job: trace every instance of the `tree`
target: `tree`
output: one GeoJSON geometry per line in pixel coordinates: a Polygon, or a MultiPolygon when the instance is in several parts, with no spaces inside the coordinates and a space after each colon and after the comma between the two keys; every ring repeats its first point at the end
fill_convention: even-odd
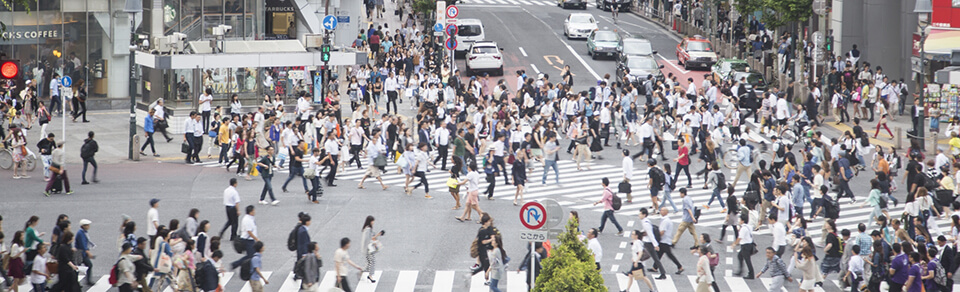
{"type": "Polygon", "coordinates": [[[742,14],[751,14],[756,11],[761,11],[762,15],[760,19],[769,29],[773,29],[781,27],[792,22],[807,20],[812,14],[812,1],[808,0],[738,0],[735,6],[737,10],[742,14]]]}
{"type": "MultiPolygon", "coordinates": [[[[14,5],[17,4],[22,7],[26,8],[27,13],[29,13],[29,6],[30,0],[0,0],[0,4],[1,4],[9,11],[13,11],[14,5]]],[[[6,32],[6,24],[0,21],[0,35],[6,32]]],[[[5,40],[8,38],[4,37],[2,38],[5,40]]]]}
{"type": "Polygon", "coordinates": [[[538,292],[548,291],[555,292],[607,291],[602,277],[596,267],[593,255],[587,248],[584,242],[578,238],[578,222],[574,219],[570,219],[566,227],[567,231],[559,235],[560,245],[552,249],[550,256],[542,261],[543,269],[536,280],[536,286],[533,291],[538,292]]]}
{"type": "Polygon", "coordinates": [[[412,9],[415,13],[419,13],[423,15],[423,21],[425,25],[430,24],[424,27],[432,27],[433,19],[432,14],[436,7],[436,2],[431,0],[415,0],[412,5],[412,9]]]}

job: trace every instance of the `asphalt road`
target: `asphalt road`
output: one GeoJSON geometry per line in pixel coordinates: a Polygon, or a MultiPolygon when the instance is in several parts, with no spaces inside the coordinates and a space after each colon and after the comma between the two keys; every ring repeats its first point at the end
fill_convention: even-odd
{"type": "MultiPolygon", "coordinates": [[[[320,245],[325,261],[323,287],[332,285],[333,252],[342,236],[358,240],[365,216],[376,216],[376,228],[388,231],[382,239],[384,248],[377,258],[377,284],[364,283],[357,291],[487,291],[481,279],[470,277],[468,268],[475,261],[467,255],[478,224],[454,221],[462,211],[451,210],[453,203],[445,189],[446,171],[434,170],[428,174],[434,199],[424,200],[422,188],[409,197],[402,193],[402,179],[392,171],[383,177],[391,188],[382,192],[368,179],[366,191],[354,187],[362,172],[350,167],[346,173],[339,175],[338,187],[327,189],[319,205],[306,202],[299,181],[290,182],[290,193],[279,192],[286,174],[284,170],[273,179],[280,204],[276,206],[257,206],[259,231],[267,246],[263,270],[271,272],[266,291],[295,291],[296,283],[287,280],[293,265],[294,254],[285,249],[286,236],[294,226],[297,212],[309,212],[313,217],[310,234],[320,245]]],[[[92,275],[102,283],[115,257],[120,214],[129,214],[141,227],[145,224],[149,198],[161,198],[160,215],[162,223],[174,218],[184,220],[190,207],[201,209],[200,219],[210,221],[216,230],[225,222],[221,194],[233,172],[227,172],[207,159],[200,165],[183,165],[176,143],[160,143],[161,159],[147,157],[136,163],[123,161],[125,144],[126,118],[122,112],[97,116],[91,124],[68,124],[68,138],[77,142],[88,129],[97,129],[105,162],[100,165],[100,184],[79,186],[80,164],[67,164],[76,194],[47,197],[40,195],[43,185],[39,171],[32,172],[30,179],[12,180],[8,171],[0,171],[0,212],[6,220],[4,227],[8,238],[31,215],[41,216],[40,229],[49,233],[58,214],[69,214],[73,223],[82,218],[94,221],[90,237],[98,246],[92,275]]],[[[558,76],[563,64],[572,66],[577,90],[583,90],[605,74],[614,74],[615,61],[589,59],[584,40],[566,40],[562,35],[562,19],[570,12],[540,1],[487,0],[461,5],[461,18],[479,18],[485,25],[487,39],[497,41],[505,50],[505,78],[514,89],[515,76],[511,73],[519,69],[558,76]]],[[[566,211],[579,210],[583,229],[598,226],[602,207],[591,206],[601,196],[600,178],[607,177],[616,182],[622,175],[619,150],[609,147],[583,171],[577,171],[568,154],[562,154],[560,185],[554,184],[551,173],[545,186],[539,184],[542,169],[538,166],[530,173],[526,200],[549,198],[559,201],[566,211]]],[[[528,246],[517,235],[523,228],[518,221],[519,208],[512,205],[514,187],[503,185],[502,176],[498,181],[495,201],[481,200],[481,208],[492,215],[503,236],[506,250],[511,259],[510,270],[516,269],[528,246]]],[[[590,7],[585,12],[594,13],[603,27],[615,28],[625,33],[638,34],[652,40],[668,70],[682,75],[682,81],[706,72],[684,72],[665,63],[674,62],[677,37],[634,15],[622,12],[616,25],[609,20],[609,13],[590,7]]],[[[629,269],[628,239],[608,229],[600,238],[603,248],[602,273],[611,292],[625,289],[627,280],[618,272],[629,269]]],[[[658,291],[693,291],[690,276],[694,276],[695,257],[685,251],[693,243],[690,235],[684,235],[675,253],[688,271],[679,276],[673,263],[664,262],[670,279],[654,281],[658,291]]],[[[734,251],[715,244],[723,258],[717,274],[722,291],[763,291],[767,280],[746,280],[729,276],[734,268],[734,251]]],[[[637,161],[634,182],[635,200],[616,215],[625,230],[639,229],[637,210],[650,205],[645,188],[646,166],[637,161]]],[[[840,227],[855,230],[856,223],[866,221],[869,211],[843,201],[840,227]]],[[[714,203],[714,209],[705,210],[697,229],[717,237],[722,215],[714,203]]],[[[262,186],[261,180],[240,181],[241,205],[255,204],[262,186]]],[[[522,275],[510,274],[500,287],[512,292],[523,290],[522,275]]],[[[866,198],[867,178],[862,174],[851,185],[861,199],[866,198]]],[[[696,188],[690,192],[697,205],[705,204],[711,193],[696,188]]],[[[225,281],[225,291],[242,291],[244,284],[236,277],[225,281]]],[[[766,227],[756,237],[762,248],[772,240],[766,227]]],[[[812,223],[808,229],[817,237],[822,220],[812,223]]],[[[354,245],[351,254],[356,263],[365,263],[354,245]]],[[[823,291],[838,291],[836,285],[828,280],[823,291]]],[[[763,267],[762,255],[752,258],[756,268],[763,267]]],[[[240,257],[228,250],[226,262],[240,257]]],[[[646,291],[646,286],[634,284],[632,291],[646,291]]],[[[840,135],[833,130],[824,130],[830,138],[840,135]]],[[[692,170],[702,169],[703,163],[693,162],[692,170]]],[[[107,291],[102,284],[88,291],[107,291]]],[[[59,123],[53,123],[50,130],[59,133],[59,123]]],[[[787,290],[796,290],[796,283],[787,283],[787,290]]],[[[694,179],[694,185],[703,184],[703,179],[694,179]]],[[[669,160],[677,155],[667,150],[669,160]]],[[[737,189],[746,187],[742,179],[737,189]]],[[[410,114],[407,106],[400,112],[410,114]]]]}

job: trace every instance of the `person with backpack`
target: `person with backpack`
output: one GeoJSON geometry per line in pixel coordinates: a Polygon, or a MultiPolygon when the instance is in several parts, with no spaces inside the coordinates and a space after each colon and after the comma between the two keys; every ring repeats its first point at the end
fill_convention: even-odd
{"type": "Polygon", "coordinates": [[[82,159],[83,163],[83,169],[81,175],[82,181],[81,185],[86,185],[90,183],[86,179],[88,164],[93,166],[93,173],[92,180],[94,183],[98,183],[97,175],[98,167],[95,157],[96,152],[98,152],[99,148],[97,143],[94,139],[95,134],[94,131],[88,131],[88,138],[84,140],[84,142],[81,147],[80,155],[82,159]]]}
{"type": "Polygon", "coordinates": [[[196,282],[196,287],[199,287],[200,291],[207,292],[211,292],[216,291],[219,286],[219,273],[216,268],[217,264],[223,256],[222,251],[218,250],[212,252],[211,257],[205,261],[198,264],[195,273],[196,282]]]}
{"type": "Polygon", "coordinates": [[[721,212],[725,213],[727,209],[726,205],[723,198],[721,196],[721,192],[728,187],[726,183],[725,176],[721,170],[719,165],[715,161],[707,165],[709,169],[716,170],[709,173],[711,174],[707,182],[708,185],[712,184],[714,187],[712,194],[707,204],[702,205],[705,209],[709,209],[714,199],[716,198],[721,206],[724,210],[721,212]]]}
{"type": "Polygon", "coordinates": [[[601,200],[593,203],[593,205],[604,204],[604,211],[601,217],[601,223],[598,229],[598,231],[602,233],[608,218],[618,230],[617,236],[621,236],[623,233],[623,229],[616,219],[614,212],[619,209],[622,203],[609,187],[609,179],[605,177],[601,181],[603,188],[603,194],[601,200]]]}
{"type": "Polygon", "coordinates": [[[664,187],[666,183],[666,176],[664,172],[657,165],[657,161],[654,159],[650,159],[647,163],[649,168],[648,173],[649,180],[648,181],[648,188],[650,191],[651,200],[652,204],[652,209],[659,210],[659,203],[658,194],[664,187]]]}
{"type": "Polygon", "coordinates": [[[132,254],[133,246],[128,243],[124,243],[121,248],[122,252],[121,253],[120,258],[112,269],[109,278],[109,283],[118,288],[120,292],[130,292],[134,291],[133,287],[137,282],[137,278],[135,275],[136,268],[134,263],[144,258],[138,255],[132,254]]]}
{"type": "MultiPolygon", "coordinates": [[[[644,233],[654,235],[652,236],[645,236],[641,239],[643,240],[644,252],[652,255],[657,254],[660,250],[661,232],[660,234],[659,226],[653,225],[651,221],[648,217],[649,214],[647,208],[641,208],[638,215],[644,233]]],[[[660,261],[659,257],[651,256],[654,262],[653,268],[660,272],[660,276],[655,279],[662,280],[666,279],[666,274],[665,269],[660,261]]]]}

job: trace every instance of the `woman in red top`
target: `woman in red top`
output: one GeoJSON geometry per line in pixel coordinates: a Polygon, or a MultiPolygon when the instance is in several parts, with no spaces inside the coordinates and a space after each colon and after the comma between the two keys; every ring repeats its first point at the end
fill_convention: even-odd
{"type": "Polygon", "coordinates": [[[690,162],[689,155],[689,149],[684,138],[679,136],[677,142],[679,145],[678,153],[678,157],[673,160],[677,162],[677,166],[676,171],[674,175],[674,179],[678,181],[680,172],[683,171],[686,175],[688,182],[687,188],[692,188],[692,180],[689,171],[689,166],[690,162]]]}

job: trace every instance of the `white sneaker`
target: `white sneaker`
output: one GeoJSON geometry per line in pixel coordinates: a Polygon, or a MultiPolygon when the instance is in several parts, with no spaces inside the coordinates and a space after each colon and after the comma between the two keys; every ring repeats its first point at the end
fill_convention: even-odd
{"type": "Polygon", "coordinates": [[[279,200],[275,200],[270,203],[270,204],[274,206],[278,205],[280,201],[279,200]]]}
{"type": "Polygon", "coordinates": [[[262,200],[258,202],[260,203],[258,204],[265,205],[268,203],[266,201],[262,200]]]}

